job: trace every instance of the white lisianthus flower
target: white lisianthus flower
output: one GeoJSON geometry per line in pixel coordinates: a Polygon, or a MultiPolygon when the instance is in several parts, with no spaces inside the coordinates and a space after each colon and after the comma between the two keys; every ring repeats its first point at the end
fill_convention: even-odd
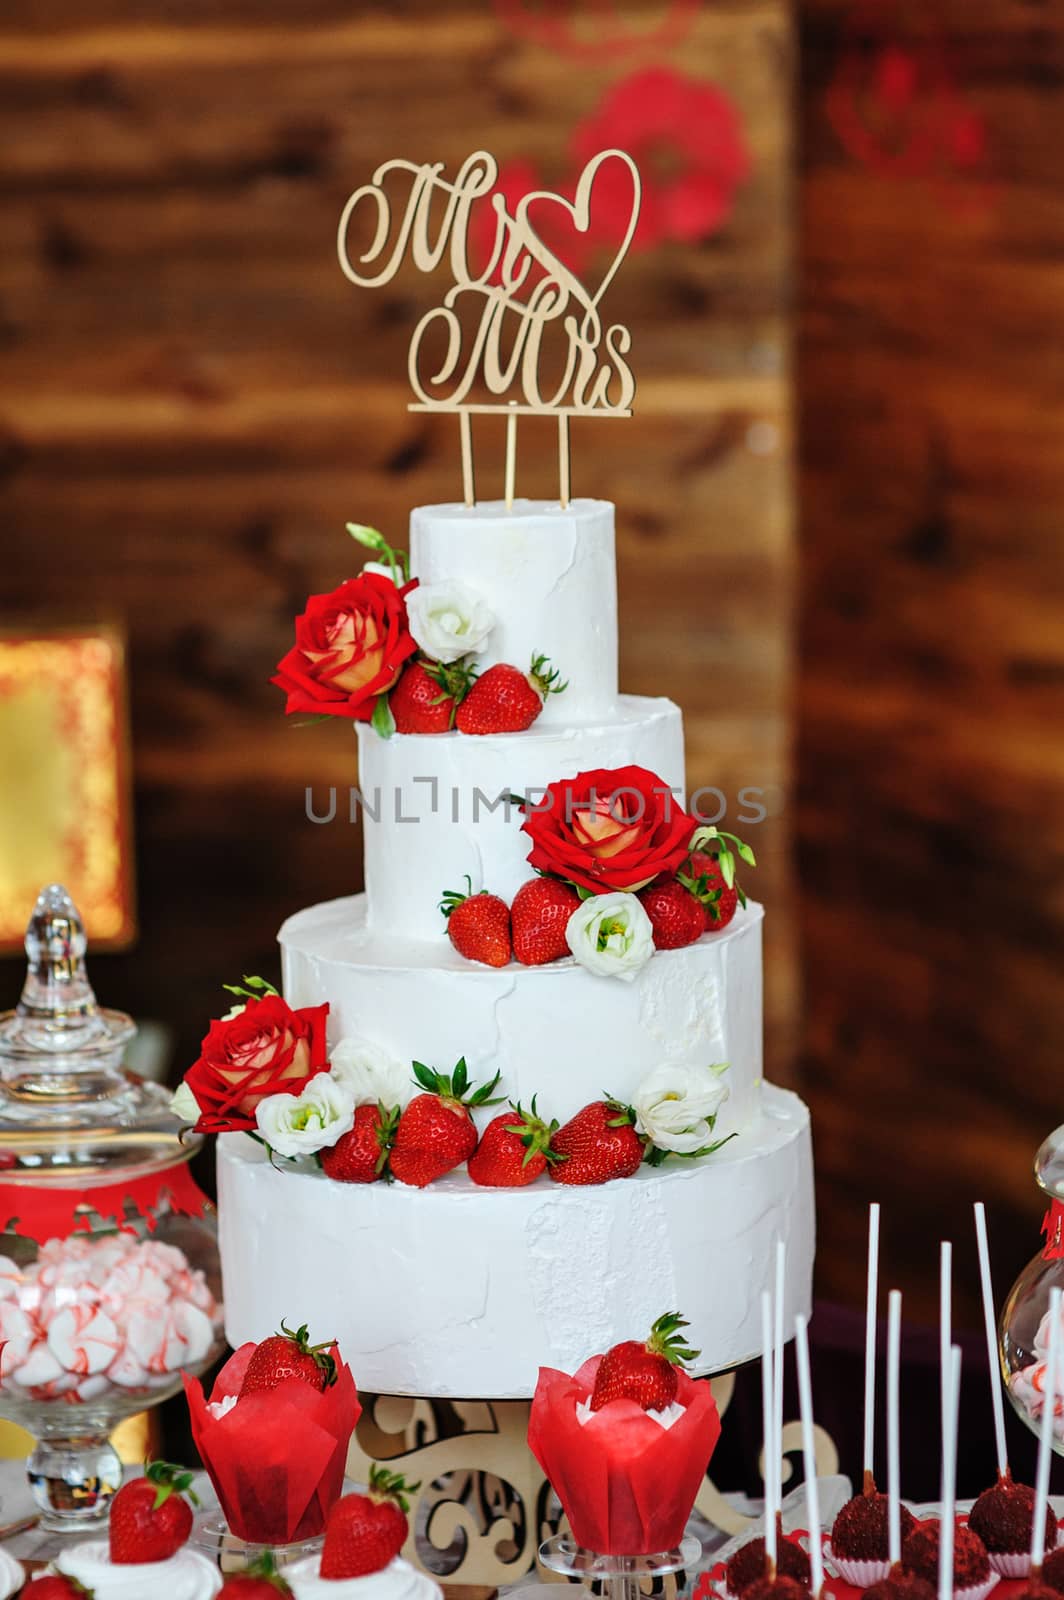
{"type": "Polygon", "coordinates": [[[666,1063],[654,1069],[640,1084],[632,1103],[637,1115],[637,1127],[658,1149],[690,1156],[711,1144],[715,1120],[721,1106],[728,1097],[730,1091],[720,1075],[728,1069],[726,1064],[697,1067],[666,1063]]]}
{"type": "Polygon", "coordinates": [[[482,652],[496,621],[494,614],[478,594],[459,582],[442,582],[434,584],[420,585],[407,596],[406,603],[409,630],[420,649],[432,659],[450,664],[467,655],[482,652]]]}
{"type": "Polygon", "coordinates": [[[200,1115],[200,1107],[187,1083],[183,1080],[171,1098],[169,1109],[174,1116],[185,1122],[192,1123],[196,1122],[200,1115]]]}
{"type": "Polygon", "coordinates": [[[392,565],[386,562],[369,561],[364,564],[361,570],[363,574],[375,574],[395,583],[396,572],[392,565]]]}
{"type": "Polygon", "coordinates": [[[613,892],[587,898],[572,912],[566,927],[566,941],[575,959],[593,974],[631,981],[654,953],[652,924],[642,904],[633,893],[613,892]]]}
{"type": "Polygon", "coordinates": [[[299,1095],[280,1093],[265,1097],[256,1107],[255,1114],[258,1131],[263,1140],[279,1155],[292,1157],[311,1155],[324,1148],[332,1147],[354,1124],[355,1103],[349,1089],[327,1072],[320,1072],[308,1081],[299,1095]]]}
{"type": "Polygon", "coordinates": [[[351,1036],[341,1040],[330,1053],[331,1075],[352,1095],[355,1106],[367,1103],[382,1104],[389,1108],[404,1108],[417,1090],[410,1064],[402,1062],[376,1043],[359,1036],[351,1036]]]}

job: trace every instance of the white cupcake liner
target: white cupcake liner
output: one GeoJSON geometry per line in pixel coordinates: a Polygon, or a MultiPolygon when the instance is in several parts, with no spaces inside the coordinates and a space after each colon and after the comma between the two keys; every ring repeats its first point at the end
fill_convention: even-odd
{"type": "Polygon", "coordinates": [[[824,1547],[825,1560],[830,1561],[841,1578],[847,1583],[854,1587],[865,1589],[887,1577],[891,1569],[891,1563],[887,1559],[877,1560],[843,1558],[835,1553],[830,1541],[826,1541],[824,1547]]]}
{"type": "Polygon", "coordinates": [[[1029,1577],[1031,1569],[1030,1552],[1019,1552],[999,1553],[987,1551],[992,1570],[1005,1579],[1014,1580],[1029,1577]]]}

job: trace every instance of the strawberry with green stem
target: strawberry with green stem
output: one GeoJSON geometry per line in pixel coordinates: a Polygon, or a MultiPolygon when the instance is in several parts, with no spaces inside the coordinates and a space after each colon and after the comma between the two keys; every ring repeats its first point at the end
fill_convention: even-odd
{"type": "Polygon", "coordinates": [[[218,1600],[280,1600],[292,1600],[293,1592],[278,1569],[272,1551],[266,1550],[243,1571],[227,1575],[218,1594],[218,1600]]]}
{"type": "Polygon", "coordinates": [[[645,1341],[625,1341],[611,1348],[602,1358],[597,1370],[590,1402],[591,1411],[598,1411],[613,1401],[624,1398],[633,1400],[646,1411],[661,1411],[676,1401],[678,1386],[677,1374],[690,1361],[696,1360],[700,1352],[689,1347],[683,1331],[690,1325],[678,1312],[670,1312],[658,1318],[645,1341]]]}
{"type": "Polygon", "coordinates": [[[687,869],[677,873],[677,881],[695,897],[703,908],[705,931],[721,931],[733,918],[738,904],[747,906],[746,896],[736,878],[736,856],[749,866],[756,866],[756,857],[751,847],[733,834],[721,831],[712,825],[698,827],[692,836],[687,869]]]}
{"type": "Polygon", "coordinates": [[[472,893],[471,878],[466,874],[467,893],[451,890],[444,891],[439,909],[447,921],[448,934],[453,947],[466,959],[497,967],[508,965],[512,955],[511,922],[510,910],[501,898],[484,890],[472,893]]]}
{"type": "Polygon", "coordinates": [[[560,1125],[555,1120],[548,1124],[537,1113],[537,1099],[533,1096],[530,1111],[526,1112],[520,1104],[511,1103],[510,1109],[492,1120],[482,1134],[476,1149],[468,1161],[468,1171],[471,1179],[480,1186],[513,1188],[526,1186],[536,1180],[556,1158],[551,1148],[551,1140],[560,1125]]]}
{"type": "Polygon", "coordinates": [[[489,668],[477,679],[459,707],[455,725],[461,733],[472,735],[485,735],[525,731],[538,719],[548,695],[564,692],[568,685],[558,681],[559,674],[543,654],[534,654],[527,674],[509,663],[499,663],[489,668]]]}
{"type": "Polygon", "coordinates": [[[185,1544],[192,1530],[193,1516],[189,1501],[199,1504],[192,1491],[193,1474],[183,1467],[161,1461],[146,1462],[144,1476],[130,1480],[120,1488],[111,1503],[108,1527],[110,1560],[117,1565],[150,1563],[168,1560],[185,1544]]]}
{"type": "Polygon", "coordinates": [[[432,734],[448,732],[454,727],[457,711],[476,678],[476,667],[464,660],[446,664],[421,656],[408,663],[394,688],[390,691],[389,704],[396,731],[402,734],[432,734]]]}
{"type": "Polygon", "coordinates": [[[294,1333],[283,1320],[280,1332],[259,1343],[246,1366],[240,1392],[241,1398],[249,1394],[271,1390],[290,1379],[298,1379],[320,1392],[334,1384],[337,1378],[335,1358],[336,1340],[328,1340],[316,1345],[310,1345],[307,1325],[302,1324],[294,1333]]]}
{"type": "Polygon", "coordinates": [[[402,1476],[376,1464],[370,1470],[368,1493],[348,1495],[336,1502],[329,1514],[320,1564],[320,1578],[329,1580],[358,1578],[383,1570],[400,1554],[408,1536],[409,1496],[421,1487],[419,1483],[408,1484],[402,1476]]]}
{"type": "Polygon", "coordinates": [[[499,1082],[499,1073],[487,1084],[474,1089],[470,1082],[465,1057],[459,1060],[451,1074],[443,1074],[418,1061],[413,1063],[415,1080],[424,1092],[415,1096],[401,1114],[391,1154],[391,1171],[400,1182],[422,1188],[469,1160],[477,1146],[477,1132],[470,1110],[500,1103],[492,1096],[499,1082]]]}
{"type": "Polygon", "coordinates": [[[389,1159],[399,1120],[399,1108],[365,1102],[355,1108],[353,1126],[333,1146],[322,1150],[318,1158],[324,1173],[335,1181],[347,1183],[368,1183],[391,1178],[389,1159]]]}

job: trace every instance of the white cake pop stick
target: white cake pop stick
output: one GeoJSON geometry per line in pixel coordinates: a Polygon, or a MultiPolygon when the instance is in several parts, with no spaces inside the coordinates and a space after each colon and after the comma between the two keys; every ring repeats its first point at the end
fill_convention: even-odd
{"type": "Polygon", "coordinates": [[[1055,1287],[1050,1294],[1050,1330],[1043,1386],[1043,1405],[1037,1462],[1031,1548],[1031,1577],[1036,1577],[1040,1572],[1045,1553],[1045,1528],[1056,1404],[1057,1396],[1060,1388],[1059,1359],[1061,1324],[1061,1290],[1055,1287]]]}
{"type": "Polygon", "coordinates": [[[901,1559],[900,1449],[899,1428],[900,1345],[902,1295],[898,1290],[890,1291],[888,1302],[887,1405],[887,1479],[888,1501],[888,1558],[892,1567],[901,1559]]]}
{"type": "Polygon", "coordinates": [[[782,1504],[783,1473],[782,1446],[784,1378],[786,1244],[777,1239],[775,1265],[775,1285],[773,1366],[773,1413],[774,1433],[773,1442],[774,1504],[778,1513],[782,1504]]]}
{"type": "Polygon", "coordinates": [[[863,1492],[871,1493],[874,1480],[874,1436],[877,1319],[880,1205],[874,1202],[869,1209],[869,1222],[867,1264],[864,1394],[863,1467],[863,1492]]]}
{"type": "Polygon", "coordinates": [[[991,1392],[999,1478],[1005,1478],[1009,1471],[996,1330],[996,1320],[989,1257],[985,1210],[983,1202],[975,1202],[974,1209],[986,1339],[990,1374],[991,1392]]]}
{"type": "Polygon", "coordinates": [[[955,1346],[948,1351],[943,1372],[944,1414],[945,1429],[942,1444],[941,1498],[939,1546],[938,1600],[952,1600],[956,1509],[956,1470],[961,1364],[961,1350],[955,1346]]]}
{"type": "Polygon", "coordinates": [[[811,1386],[811,1379],[806,1318],[799,1316],[796,1320],[796,1349],[805,1482],[806,1518],[808,1525],[811,1578],[810,1589],[814,1600],[819,1600],[824,1582],[823,1559],[811,1386]]]}
{"type": "Polygon", "coordinates": [[[772,1314],[771,1296],[768,1290],[763,1290],[761,1298],[762,1339],[762,1388],[764,1472],[764,1535],[767,1576],[775,1577],[777,1555],[775,1482],[776,1476],[771,1457],[775,1447],[775,1432],[773,1418],[774,1374],[772,1314]]]}
{"type": "Polygon", "coordinates": [[[942,1242],[940,1260],[940,1432],[944,1441],[948,1426],[948,1391],[947,1378],[952,1340],[952,1316],[951,1309],[952,1287],[952,1246],[950,1242],[942,1242]]]}

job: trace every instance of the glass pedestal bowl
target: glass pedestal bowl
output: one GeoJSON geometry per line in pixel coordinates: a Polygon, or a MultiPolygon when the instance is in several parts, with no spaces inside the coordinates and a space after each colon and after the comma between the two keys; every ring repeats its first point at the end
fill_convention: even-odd
{"type": "MultiPolygon", "coordinates": [[[[1037,1153],[1034,1176],[1050,1201],[1043,1229],[1047,1237],[1043,1251],[1028,1264],[1010,1290],[999,1319],[999,1352],[1007,1393],[1017,1413],[1033,1431],[1039,1432],[1043,1410],[1042,1398],[1048,1349],[1050,1293],[1056,1287],[1064,1288],[1064,1125],[1050,1134],[1037,1153]]],[[[1054,1415],[1053,1446],[1056,1452],[1064,1455],[1064,1408],[1058,1398],[1054,1415]]]]}
{"type": "Polygon", "coordinates": [[[182,1372],[201,1373],[222,1349],[220,1267],[211,1206],[192,1179],[188,1163],[202,1143],[170,1113],[168,1092],[123,1070],[122,1053],[135,1028],[127,1015],[98,1007],[84,968],[85,936],[78,913],[64,890],[55,884],[41,892],[27,930],[28,970],[18,1008],[0,1016],[0,1414],[26,1428],[37,1440],[27,1466],[32,1490],[49,1528],[80,1530],[104,1517],[121,1480],[121,1464],[108,1436],[118,1423],[179,1391],[182,1372]]]}

